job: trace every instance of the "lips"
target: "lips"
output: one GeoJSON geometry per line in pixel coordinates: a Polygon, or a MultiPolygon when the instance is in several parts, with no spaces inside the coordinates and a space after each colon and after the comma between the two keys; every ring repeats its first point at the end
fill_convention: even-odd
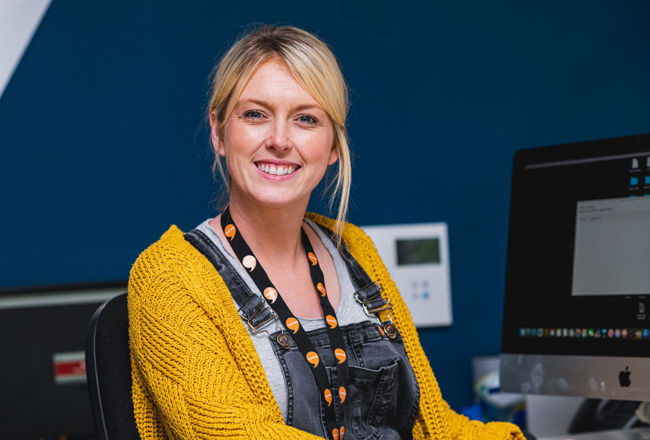
{"type": "Polygon", "coordinates": [[[280,164],[278,163],[260,162],[256,162],[255,164],[259,170],[267,174],[274,176],[285,176],[289,175],[293,173],[301,167],[297,165],[289,163],[280,164]]]}

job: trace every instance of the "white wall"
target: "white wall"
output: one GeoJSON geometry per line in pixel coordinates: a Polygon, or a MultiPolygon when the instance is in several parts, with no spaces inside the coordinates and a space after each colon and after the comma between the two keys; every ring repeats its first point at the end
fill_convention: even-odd
{"type": "Polygon", "coordinates": [[[31,39],[51,1],[52,0],[0,0],[0,100],[12,75],[24,53],[31,39]]]}

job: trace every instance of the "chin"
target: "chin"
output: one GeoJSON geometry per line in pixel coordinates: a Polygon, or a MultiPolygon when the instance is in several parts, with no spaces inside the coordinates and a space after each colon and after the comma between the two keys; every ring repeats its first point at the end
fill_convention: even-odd
{"type": "Polygon", "coordinates": [[[264,208],[273,209],[304,207],[305,210],[309,200],[309,195],[305,196],[291,197],[284,193],[282,194],[268,194],[258,195],[249,199],[252,202],[256,205],[264,208]]]}
{"type": "Polygon", "coordinates": [[[311,191],[305,191],[298,188],[279,187],[271,188],[265,185],[261,185],[254,187],[233,189],[232,197],[237,200],[238,204],[245,210],[247,205],[254,209],[283,209],[298,208],[306,210],[307,205],[310,199],[311,191]]]}
{"type": "Polygon", "coordinates": [[[287,209],[300,207],[304,207],[306,210],[307,203],[299,200],[298,201],[294,200],[270,199],[263,200],[259,200],[258,203],[262,207],[270,209],[287,209]]]}

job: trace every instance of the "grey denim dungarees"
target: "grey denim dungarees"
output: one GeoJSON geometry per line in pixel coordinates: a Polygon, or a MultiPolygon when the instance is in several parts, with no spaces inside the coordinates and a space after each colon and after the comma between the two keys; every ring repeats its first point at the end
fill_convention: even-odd
{"type": "MultiPolygon", "coordinates": [[[[345,419],[346,432],[344,436],[345,440],[411,439],[413,425],[419,406],[419,388],[399,334],[392,338],[382,333],[376,323],[366,321],[341,327],[347,348],[349,368],[349,379],[345,419]]],[[[288,405],[285,420],[286,424],[325,438],[325,413],[316,383],[309,366],[291,338],[277,337],[283,332],[277,332],[269,335],[284,375],[288,396],[288,405]]],[[[185,234],[185,238],[211,262],[223,279],[235,301],[240,307],[239,312],[242,318],[255,332],[278,317],[260,296],[252,292],[246,283],[211,241],[200,231],[195,229],[185,234]]],[[[340,251],[351,277],[359,301],[377,302],[377,297],[367,297],[369,290],[363,288],[371,284],[370,278],[342,243],[340,251]]],[[[321,328],[308,333],[332,381],[336,382],[336,369],[326,328],[321,328]]],[[[321,228],[331,238],[331,231],[321,228]]]]}

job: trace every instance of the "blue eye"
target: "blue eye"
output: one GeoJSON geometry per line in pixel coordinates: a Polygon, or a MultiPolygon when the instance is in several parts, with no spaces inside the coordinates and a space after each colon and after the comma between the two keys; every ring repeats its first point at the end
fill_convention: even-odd
{"type": "Polygon", "coordinates": [[[302,123],[312,125],[317,123],[317,121],[314,117],[307,115],[302,115],[297,119],[302,123]]]}
{"type": "Polygon", "coordinates": [[[261,112],[254,110],[251,110],[244,112],[243,116],[246,118],[251,119],[259,119],[263,117],[263,115],[261,112]]]}

